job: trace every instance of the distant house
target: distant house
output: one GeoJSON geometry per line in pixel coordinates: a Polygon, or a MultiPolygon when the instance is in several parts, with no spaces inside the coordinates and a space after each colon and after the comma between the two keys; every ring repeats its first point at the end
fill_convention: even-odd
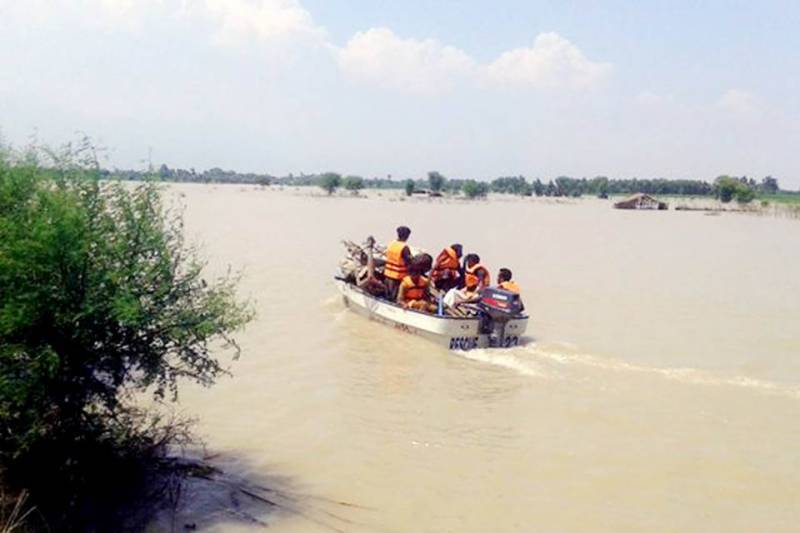
{"type": "Polygon", "coordinates": [[[618,209],[637,209],[660,210],[668,210],[668,203],[660,201],[649,195],[641,193],[631,196],[621,201],[615,203],[614,207],[618,209]]]}

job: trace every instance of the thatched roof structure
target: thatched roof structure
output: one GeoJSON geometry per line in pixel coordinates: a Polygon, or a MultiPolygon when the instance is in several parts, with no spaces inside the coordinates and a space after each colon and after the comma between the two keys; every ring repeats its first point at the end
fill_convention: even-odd
{"type": "Polygon", "coordinates": [[[621,201],[615,203],[614,207],[618,209],[639,209],[664,210],[668,209],[668,204],[657,199],[649,195],[642,193],[637,193],[621,201]]]}

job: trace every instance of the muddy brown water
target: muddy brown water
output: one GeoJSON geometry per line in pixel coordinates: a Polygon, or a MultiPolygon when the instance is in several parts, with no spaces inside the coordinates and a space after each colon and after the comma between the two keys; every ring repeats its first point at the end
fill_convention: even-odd
{"type": "Polygon", "coordinates": [[[210,389],[188,386],[181,395],[181,410],[198,419],[198,428],[221,467],[233,477],[284,491],[286,505],[240,510],[247,495],[222,503],[211,489],[195,488],[177,521],[213,531],[255,531],[267,524],[278,533],[315,531],[392,532],[584,530],[794,531],[800,518],[800,222],[738,214],[709,217],[697,212],[634,212],[613,210],[605,200],[557,202],[495,198],[487,202],[401,201],[392,192],[366,199],[311,197],[308,189],[278,191],[236,186],[171,186],[185,204],[187,234],[202,245],[213,269],[243,268],[242,294],[254,299],[259,316],[240,337],[243,355],[230,365],[234,375],[210,389]],[[494,274],[503,265],[514,271],[531,315],[528,344],[509,350],[454,353],[347,311],[331,283],[343,239],[373,236],[386,242],[400,222],[412,227],[412,243],[435,253],[453,241],[479,253],[494,274]]]}

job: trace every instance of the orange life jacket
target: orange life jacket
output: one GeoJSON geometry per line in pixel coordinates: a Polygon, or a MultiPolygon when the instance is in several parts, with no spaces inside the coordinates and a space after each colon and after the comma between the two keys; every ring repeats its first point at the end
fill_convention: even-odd
{"type": "Polygon", "coordinates": [[[403,296],[404,301],[420,300],[424,298],[429,282],[428,278],[420,275],[415,282],[413,277],[409,275],[403,278],[400,286],[404,289],[403,296]]]}
{"type": "Polygon", "coordinates": [[[443,254],[445,257],[441,259],[432,273],[432,277],[436,279],[442,278],[445,271],[458,271],[459,265],[458,257],[455,251],[452,247],[446,247],[439,256],[441,258],[443,254]]]}
{"type": "Polygon", "coordinates": [[[384,269],[384,273],[385,277],[391,279],[399,281],[403,280],[408,275],[408,266],[403,258],[403,251],[407,246],[406,242],[395,240],[388,245],[386,253],[386,261],[384,269]]]}
{"type": "Polygon", "coordinates": [[[520,288],[516,282],[509,280],[511,281],[504,281],[499,284],[499,288],[508,291],[518,294],[522,293],[521,292],[520,288]]]}
{"type": "Polygon", "coordinates": [[[478,263],[471,267],[467,267],[465,271],[465,286],[469,289],[474,289],[480,284],[479,271],[483,271],[485,286],[490,285],[490,275],[487,269],[478,263]]]}

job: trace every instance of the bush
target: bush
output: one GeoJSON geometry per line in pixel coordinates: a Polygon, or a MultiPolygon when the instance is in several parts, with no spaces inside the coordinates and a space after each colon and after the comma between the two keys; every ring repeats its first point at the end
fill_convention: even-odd
{"type": "Polygon", "coordinates": [[[327,173],[323,174],[319,177],[318,185],[330,195],[332,195],[338,187],[340,187],[342,181],[340,175],[332,172],[327,173]]]}
{"type": "Polygon", "coordinates": [[[13,490],[30,489],[32,503],[46,514],[51,525],[79,529],[89,509],[108,508],[115,493],[109,487],[125,490],[141,473],[142,463],[164,450],[183,431],[153,411],[135,408],[133,398],[147,391],[161,405],[177,398],[179,379],[188,379],[210,386],[225,371],[210,349],[219,340],[239,353],[230,335],[253,317],[249,307],[238,302],[234,294],[236,278],[228,274],[209,283],[202,274],[204,266],[195,249],[184,243],[181,215],[163,205],[160,188],[151,181],[129,187],[100,181],[98,169],[57,160],[42,167],[31,158],[24,162],[14,162],[0,157],[0,482],[13,490]]]}
{"type": "Polygon", "coordinates": [[[742,185],[737,188],[735,197],[738,203],[743,204],[750,203],[755,197],[755,192],[752,188],[742,185]]]}
{"type": "Polygon", "coordinates": [[[480,182],[473,180],[468,180],[463,183],[462,189],[463,193],[469,198],[473,198],[484,197],[488,194],[489,190],[489,185],[484,182],[480,182]]]}
{"type": "Polygon", "coordinates": [[[715,194],[722,203],[727,203],[734,199],[740,203],[750,203],[755,197],[755,190],[743,178],[739,179],[728,176],[720,176],[715,180],[714,187],[715,194]]]}
{"type": "Polygon", "coordinates": [[[413,180],[409,179],[410,180],[407,180],[404,187],[406,196],[412,196],[414,192],[415,188],[415,184],[413,180]]]}
{"type": "Polygon", "coordinates": [[[432,192],[441,192],[445,185],[446,179],[443,175],[436,171],[432,171],[428,173],[428,179],[430,188],[432,192]]]}
{"type": "Polygon", "coordinates": [[[356,176],[348,176],[344,178],[343,183],[344,188],[350,191],[354,194],[357,194],[360,190],[364,188],[364,181],[362,177],[356,176]]]}

